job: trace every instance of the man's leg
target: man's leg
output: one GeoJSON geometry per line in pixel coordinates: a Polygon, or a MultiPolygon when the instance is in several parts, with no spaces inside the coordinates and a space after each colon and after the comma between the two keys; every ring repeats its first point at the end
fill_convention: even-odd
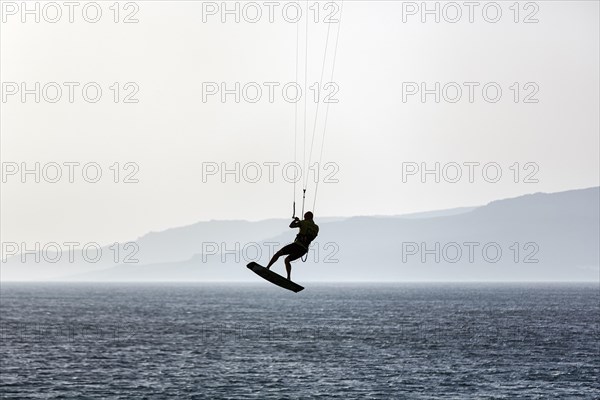
{"type": "Polygon", "coordinates": [[[294,250],[294,243],[291,243],[286,246],[283,246],[277,253],[273,254],[273,259],[272,257],[270,262],[269,260],[269,265],[267,265],[267,269],[270,269],[271,267],[279,258],[280,257],[284,255],[289,254],[294,250]]]}
{"type": "Polygon", "coordinates": [[[281,250],[274,254],[272,258],[266,267],[268,269],[276,262],[281,255],[280,252],[281,250]]]}
{"type": "Polygon", "coordinates": [[[290,260],[291,256],[287,256],[284,261],[286,266],[287,278],[289,280],[291,280],[291,262],[290,260]]]}
{"type": "Polygon", "coordinates": [[[290,245],[290,251],[288,257],[285,258],[285,262],[287,274],[287,279],[291,281],[291,262],[301,258],[308,251],[296,243],[294,243],[290,245]]]}
{"type": "Polygon", "coordinates": [[[289,254],[291,249],[293,249],[294,248],[290,246],[292,245],[287,245],[274,254],[272,258],[266,268],[268,269],[277,261],[280,256],[287,254],[289,254]]]}

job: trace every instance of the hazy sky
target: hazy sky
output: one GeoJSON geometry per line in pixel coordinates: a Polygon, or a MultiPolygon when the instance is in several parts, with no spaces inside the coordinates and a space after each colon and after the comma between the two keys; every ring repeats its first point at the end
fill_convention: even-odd
{"type": "MultiPolygon", "coordinates": [[[[83,19],[83,3],[73,11],[74,23],[69,23],[68,9],[63,6],[61,20],[51,24],[57,10],[40,1],[40,23],[27,13],[21,23],[20,2],[2,2],[0,79],[3,84],[0,122],[3,177],[1,196],[2,241],[96,241],[102,243],[135,239],[144,233],[211,219],[255,219],[291,217],[294,185],[283,178],[283,166],[294,161],[295,103],[283,99],[282,86],[296,82],[297,24],[282,18],[283,1],[275,7],[273,24],[263,2],[239,4],[242,19],[237,24],[231,15],[211,14],[218,3],[186,1],[120,3],[118,22],[111,2],[98,2],[102,15],[96,24],[83,19]],[[202,98],[208,88],[235,88],[236,81],[248,91],[237,104],[232,93],[222,102],[219,94],[202,98]],[[46,174],[37,184],[33,175],[11,175],[13,166],[33,169],[37,161],[46,174]],[[96,165],[103,171],[98,183],[87,183],[82,176],[82,165],[90,163],[86,177],[93,181],[96,165]],[[84,100],[81,89],[87,84],[90,102],[98,86],[103,94],[95,104],[84,100]],[[21,89],[34,89],[39,81],[40,103],[29,93],[22,102],[21,89]],[[239,184],[232,173],[221,177],[221,168],[234,169],[239,162],[239,184]],[[258,23],[249,22],[256,14],[257,3],[264,13],[258,23]],[[62,178],[54,184],[55,164],[61,165],[62,178]],[[75,183],[68,182],[69,165],[73,166],[75,183]],[[256,86],[262,88],[262,97],[254,104],[256,86]],[[256,165],[261,166],[262,177],[255,183],[256,165]],[[275,89],[272,103],[266,81],[275,89]],[[58,86],[63,95],[52,104],[58,86]],[[123,23],[123,18],[137,19],[138,23],[123,23]],[[123,183],[129,175],[139,183],[123,183]],[[124,103],[128,94],[138,103],[124,103]],[[69,87],[73,88],[74,102],[69,101],[69,87]],[[274,175],[269,183],[269,164],[274,175]]],[[[323,80],[329,82],[336,34],[340,27],[334,78],[337,103],[330,103],[315,215],[337,216],[395,214],[482,204],[497,199],[540,191],[558,191],[599,185],[599,4],[595,1],[538,1],[510,9],[514,2],[479,2],[469,23],[469,8],[461,6],[462,17],[455,23],[457,7],[440,2],[440,23],[428,14],[422,23],[421,2],[377,1],[344,1],[341,26],[332,23],[323,80]],[[410,168],[433,168],[440,162],[440,182],[431,174],[402,176],[410,168]],[[420,89],[434,89],[439,81],[440,103],[435,102],[435,89],[422,102],[420,89]],[[487,22],[496,19],[497,4],[502,12],[498,22],[487,22]],[[455,182],[457,164],[463,177],[455,182]],[[493,184],[498,169],[503,175],[493,184]],[[497,87],[503,91],[495,103],[497,87]]],[[[304,14],[300,24],[298,84],[304,86],[304,39],[308,36],[308,87],[320,80],[328,26],[322,19],[337,9],[322,3],[306,34],[304,14]]],[[[297,162],[304,161],[304,99],[298,103],[297,162]]],[[[319,160],[325,103],[320,103],[312,161],[319,160]]],[[[306,141],[309,149],[316,109],[312,96],[307,105],[306,141]]],[[[307,208],[312,208],[315,184],[307,185],[307,208]]],[[[86,7],[86,19],[95,19],[95,5],[86,7]]],[[[297,199],[300,203],[301,183],[297,185],[297,199]]],[[[293,4],[286,15],[295,17],[293,4]]]]}

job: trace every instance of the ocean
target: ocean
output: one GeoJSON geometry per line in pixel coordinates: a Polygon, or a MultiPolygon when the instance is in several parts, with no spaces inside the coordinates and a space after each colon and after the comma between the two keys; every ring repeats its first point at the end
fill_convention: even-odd
{"type": "Polygon", "coordinates": [[[304,283],[306,290],[296,294],[262,282],[233,284],[2,283],[0,290],[0,397],[8,399],[34,398],[53,399],[306,399],[600,399],[600,289],[598,284],[323,284],[304,283]]]}

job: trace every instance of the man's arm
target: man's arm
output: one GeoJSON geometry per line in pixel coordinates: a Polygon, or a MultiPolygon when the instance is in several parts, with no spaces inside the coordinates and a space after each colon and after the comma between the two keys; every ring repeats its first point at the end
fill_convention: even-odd
{"type": "Polygon", "coordinates": [[[296,228],[300,227],[300,219],[297,217],[295,217],[293,221],[290,223],[289,227],[292,228],[296,228]]]}

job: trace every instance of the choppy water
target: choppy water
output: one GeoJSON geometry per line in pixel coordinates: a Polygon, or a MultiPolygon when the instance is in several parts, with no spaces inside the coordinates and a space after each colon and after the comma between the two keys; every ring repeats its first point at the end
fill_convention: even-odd
{"type": "Polygon", "coordinates": [[[3,398],[192,398],[196,399],[241,398],[264,399],[296,398],[467,399],[496,398],[500,399],[599,398],[600,389],[599,318],[600,297],[598,285],[426,285],[310,285],[298,295],[262,283],[254,285],[240,285],[1,284],[1,360],[0,389],[3,398]]]}

